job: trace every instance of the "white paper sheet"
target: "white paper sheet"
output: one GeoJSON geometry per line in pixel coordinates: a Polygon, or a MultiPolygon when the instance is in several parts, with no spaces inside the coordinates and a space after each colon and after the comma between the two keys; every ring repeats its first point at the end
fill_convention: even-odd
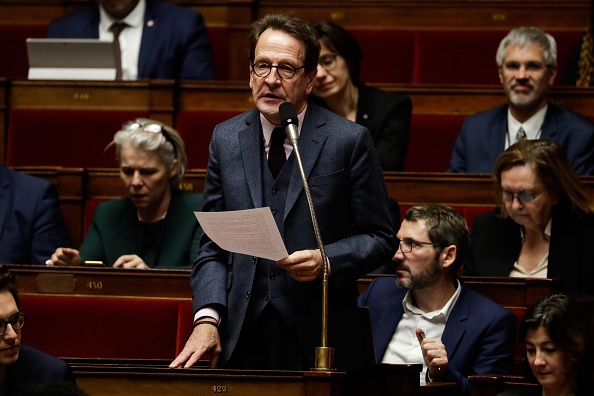
{"type": "Polygon", "coordinates": [[[277,261],[288,256],[286,248],[269,207],[237,211],[215,212],[194,212],[205,234],[221,248],[229,251],[277,261]]]}

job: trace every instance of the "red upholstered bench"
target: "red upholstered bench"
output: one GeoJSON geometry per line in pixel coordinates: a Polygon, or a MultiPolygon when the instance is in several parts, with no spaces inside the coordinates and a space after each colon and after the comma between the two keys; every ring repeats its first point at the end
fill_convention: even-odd
{"type": "Polygon", "coordinates": [[[105,148],[112,140],[114,135],[124,122],[139,117],[148,117],[148,113],[141,111],[99,111],[54,109],[50,110],[40,109],[11,109],[8,118],[6,165],[11,166],[38,166],[89,167],[118,167],[113,148],[104,153],[105,148]]]}
{"type": "Polygon", "coordinates": [[[413,114],[411,121],[411,128],[410,139],[404,166],[404,170],[408,172],[444,172],[447,168],[449,164],[453,147],[464,119],[464,115],[435,115],[413,114]]]}
{"type": "Polygon", "coordinates": [[[360,77],[363,82],[370,83],[378,82],[383,83],[411,83],[413,75],[414,43],[415,37],[414,31],[402,30],[366,29],[351,29],[350,31],[357,39],[361,47],[362,51],[361,73],[360,77]]]}
{"type": "Polygon", "coordinates": [[[229,80],[229,51],[231,50],[229,46],[229,31],[227,27],[207,27],[207,32],[211,45],[214,67],[215,65],[216,79],[219,80],[229,80]]]}
{"type": "Polygon", "coordinates": [[[471,230],[474,219],[479,215],[490,211],[493,210],[494,206],[470,206],[464,208],[464,213],[463,211],[464,218],[465,218],[469,228],[470,228],[471,230]]]}
{"type": "Polygon", "coordinates": [[[22,342],[59,357],[90,358],[171,359],[175,358],[176,346],[179,302],[153,299],[132,299],[95,297],[22,295],[21,300],[21,311],[27,314],[27,322],[22,331],[22,342]]]}
{"type": "Polygon", "coordinates": [[[209,145],[213,130],[216,125],[240,113],[239,111],[221,111],[199,110],[182,110],[177,114],[175,127],[184,141],[190,169],[196,168],[203,169],[207,168],[209,153],[209,145]]]}
{"type": "Polygon", "coordinates": [[[413,83],[419,84],[499,84],[495,55],[500,41],[506,35],[507,31],[462,31],[431,30],[416,32],[414,67],[413,83]]]}
{"type": "Polygon", "coordinates": [[[39,38],[46,37],[47,33],[47,24],[8,24],[4,23],[0,25],[0,54],[4,57],[4,61],[0,63],[0,77],[12,79],[26,79],[28,75],[28,66],[26,46],[26,38],[39,38]]]}
{"type": "MultiPolygon", "coordinates": [[[[431,30],[416,32],[413,83],[422,84],[499,84],[497,69],[495,58],[500,41],[504,38],[509,30],[456,30],[450,31],[431,30]]],[[[548,31],[556,39],[558,51],[557,59],[558,65],[558,76],[562,76],[572,53],[581,36],[581,31],[548,31]]]]}

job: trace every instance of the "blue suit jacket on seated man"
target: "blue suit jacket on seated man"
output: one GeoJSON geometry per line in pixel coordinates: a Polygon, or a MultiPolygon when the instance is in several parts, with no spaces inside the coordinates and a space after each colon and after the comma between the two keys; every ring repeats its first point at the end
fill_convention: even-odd
{"type": "Polygon", "coordinates": [[[431,204],[413,207],[406,212],[397,236],[400,241],[400,246],[393,259],[396,263],[396,278],[386,277],[375,279],[359,299],[359,304],[369,308],[373,338],[378,362],[397,364],[423,363],[422,379],[435,381],[456,382],[460,395],[470,395],[470,386],[467,377],[473,374],[507,374],[512,370],[515,342],[516,321],[513,314],[494,302],[470,290],[460,282],[456,274],[464,260],[469,243],[469,232],[464,218],[452,208],[440,205],[431,204]]]}
{"type": "MultiPolygon", "coordinates": [[[[210,80],[215,78],[214,67],[211,52],[211,46],[208,39],[203,17],[198,13],[180,6],[154,0],[146,0],[146,5],[140,50],[138,62],[138,79],[189,79],[210,80]]],[[[48,38],[99,38],[99,26],[100,18],[99,5],[95,5],[65,16],[52,21],[49,26],[48,33],[48,38]]]]}
{"type": "Polygon", "coordinates": [[[0,263],[15,264],[43,264],[53,253],[58,246],[71,246],[68,231],[60,212],[57,192],[55,186],[47,181],[0,166],[0,263]]]}
{"type": "MultiPolygon", "coordinates": [[[[507,121],[508,105],[502,105],[495,108],[484,111],[466,118],[456,141],[448,171],[464,173],[491,173],[496,160],[505,150],[505,142],[507,135],[507,121]]],[[[577,173],[581,175],[594,175],[594,124],[587,119],[577,114],[553,104],[549,102],[540,138],[555,141],[564,148],[577,173]]]]}
{"type": "MultiPolygon", "coordinates": [[[[513,350],[515,335],[515,319],[511,313],[492,301],[461,284],[461,294],[450,315],[441,339],[447,350],[449,362],[448,370],[449,380],[457,382],[462,389],[467,390],[470,385],[467,380],[468,375],[500,373],[510,373],[513,362],[513,350]]],[[[380,363],[404,312],[402,302],[408,290],[397,286],[393,276],[375,279],[360,298],[360,305],[369,306],[376,356],[380,363]]]]}
{"type": "Polygon", "coordinates": [[[70,366],[62,360],[29,346],[21,344],[18,361],[7,367],[7,395],[17,395],[26,394],[28,388],[36,384],[47,382],[58,382],[62,381],[71,383],[74,387],[76,383],[74,375],[70,366]]]}
{"type": "Polygon", "coordinates": [[[557,73],[557,50],[555,39],[550,35],[535,27],[519,27],[511,30],[501,42],[496,54],[500,82],[507,97],[508,104],[496,107],[468,117],[465,120],[454,147],[448,171],[453,172],[478,173],[491,173],[496,160],[501,153],[521,137],[531,139],[545,139],[554,141],[564,148],[577,173],[581,175],[594,175],[594,124],[585,118],[565,109],[548,102],[548,93],[557,73]]]}

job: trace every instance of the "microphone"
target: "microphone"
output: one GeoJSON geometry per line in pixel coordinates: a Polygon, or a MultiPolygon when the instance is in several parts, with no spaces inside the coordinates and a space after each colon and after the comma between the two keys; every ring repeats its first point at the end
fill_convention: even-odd
{"type": "Polygon", "coordinates": [[[279,107],[279,114],[281,121],[281,125],[285,130],[287,137],[290,139],[293,146],[293,151],[300,173],[301,178],[308,204],[316,240],[322,259],[323,266],[322,279],[322,321],[321,346],[316,348],[315,353],[315,370],[329,370],[333,368],[334,354],[333,348],[328,346],[328,302],[329,296],[328,261],[323,243],[321,237],[314,204],[312,199],[308,182],[303,165],[298,146],[298,120],[295,108],[293,104],[289,102],[284,102],[279,107]]]}
{"type": "Polygon", "coordinates": [[[281,125],[285,130],[287,136],[291,142],[294,148],[297,144],[298,140],[298,123],[299,123],[294,105],[290,102],[283,102],[279,107],[279,114],[281,121],[281,125]]]}

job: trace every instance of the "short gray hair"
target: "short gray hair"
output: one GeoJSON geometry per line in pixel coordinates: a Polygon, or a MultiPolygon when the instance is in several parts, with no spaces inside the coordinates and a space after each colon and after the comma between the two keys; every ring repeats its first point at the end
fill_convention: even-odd
{"type": "Polygon", "coordinates": [[[509,45],[515,45],[519,47],[524,47],[528,45],[537,44],[541,46],[545,60],[546,66],[550,68],[557,68],[557,47],[555,39],[549,34],[536,27],[519,27],[510,31],[501,41],[496,54],[496,61],[498,66],[502,67],[506,50],[509,45]]]}
{"type": "Polygon", "coordinates": [[[111,144],[116,144],[116,154],[119,162],[122,147],[157,153],[170,170],[173,165],[173,160],[178,159],[178,171],[175,177],[171,179],[171,188],[177,188],[184,174],[187,167],[187,158],[184,147],[184,143],[177,131],[170,127],[158,121],[144,118],[139,118],[124,123],[121,129],[115,135],[111,144]],[[158,125],[162,128],[162,133],[146,133],[147,126],[158,125]]]}

